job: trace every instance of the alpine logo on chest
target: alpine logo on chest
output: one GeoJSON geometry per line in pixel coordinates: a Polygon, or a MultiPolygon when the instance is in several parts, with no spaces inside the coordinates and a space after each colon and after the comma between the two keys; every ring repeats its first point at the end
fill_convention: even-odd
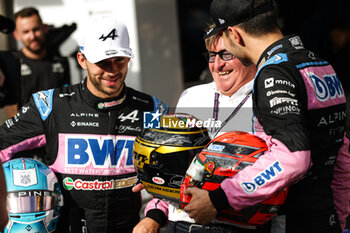
{"type": "Polygon", "coordinates": [[[135,110],[126,115],[123,114],[125,113],[121,113],[118,117],[118,119],[121,121],[119,122],[123,122],[127,120],[132,122],[130,123],[135,123],[133,122],[138,121],[141,119],[139,118],[138,117],[138,110],[135,110]]]}

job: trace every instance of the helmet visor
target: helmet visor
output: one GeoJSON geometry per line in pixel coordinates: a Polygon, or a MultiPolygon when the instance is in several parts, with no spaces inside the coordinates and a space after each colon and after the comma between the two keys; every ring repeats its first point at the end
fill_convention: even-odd
{"type": "Polygon", "coordinates": [[[28,191],[24,192],[8,193],[7,201],[9,213],[32,213],[46,211],[53,209],[57,206],[61,195],[48,191],[28,191]],[[21,193],[28,194],[24,196],[21,196],[21,193]]]}
{"type": "Polygon", "coordinates": [[[177,146],[192,147],[197,146],[205,146],[209,141],[209,137],[208,137],[201,131],[197,131],[190,133],[182,132],[176,133],[176,130],[172,133],[168,131],[162,132],[161,130],[153,129],[151,130],[144,130],[139,136],[139,138],[141,138],[145,141],[152,142],[152,143],[160,145],[177,146]]]}

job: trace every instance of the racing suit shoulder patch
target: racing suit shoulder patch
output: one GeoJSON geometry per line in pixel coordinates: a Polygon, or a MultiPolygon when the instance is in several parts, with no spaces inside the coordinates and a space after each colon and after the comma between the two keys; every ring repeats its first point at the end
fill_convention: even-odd
{"type": "Polygon", "coordinates": [[[33,94],[33,98],[39,112],[43,121],[45,121],[47,117],[48,117],[52,110],[52,106],[54,89],[49,89],[51,90],[40,91],[36,93],[33,94]]]}
{"type": "MultiPolygon", "coordinates": [[[[265,67],[269,65],[276,64],[280,64],[280,63],[288,61],[288,55],[284,53],[278,53],[266,61],[258,70],[254,78],[254,82],[253,86],[255,86],[255,82],[261,70],[265,67]]],[[[254,92],[254,87],[253,89],[253,94],[254,92]]]]}
{"type": "Polygon", "coordinates": [[[279,53],[270,58],[261,66],[257,72],[255,77],[257,77],[259,72],[260,71],[261,71],[263,67],[265,67],[269,65],[275,64],[279,64],[283,62],[287,62],[288,60],[288,55],[285,53],[279,53]]]}

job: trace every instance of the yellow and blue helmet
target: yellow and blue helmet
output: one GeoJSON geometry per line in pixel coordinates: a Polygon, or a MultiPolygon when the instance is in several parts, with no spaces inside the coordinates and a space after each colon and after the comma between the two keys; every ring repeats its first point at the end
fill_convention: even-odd
{"type": "Polygon", "coordinates": [[[146,190],[155,197],[168,200],[176,201],[180,201],[180,188],[181,182],[185,175],[187,169],[194,156],[202,150],[202,149],[210,140],[208,133],[206,128],[201,126],[200,121],[193,116],[186,114],[175,114],[171,115],[162,115],[160,119],[160,128],[152,128],[144,129],[136,139],[134,145],[134,163],[138,173],[138,177],[146,190]]]}

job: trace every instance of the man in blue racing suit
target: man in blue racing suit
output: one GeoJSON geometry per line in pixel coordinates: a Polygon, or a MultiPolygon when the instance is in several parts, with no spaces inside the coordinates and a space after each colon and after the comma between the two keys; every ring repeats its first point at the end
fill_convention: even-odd
{"type": "Polygon", "coordinates": [[[141,203],[140,194],[132,193],[131,188],[136,180],[136,173],[132,159],[132,153],[134,140],[137,134],[142,130],[144,114],[159,114],[167,111],[167,106],[154,97],[126,87],[124,81],[126,77],[128,64],[133,55],[129,45],[129,38],[126,26],[110,17],[99,17],[92,20],[89,24],[80,43],[80,51],[77,55],[77,59],[82,68],[87,71],[87,78],[80,83],[72,86],[43,91],[33,94],[29,102],[20,111],[16,116],[6,121],[0,128],[0,157],[2,161],[7,161],[16,153],[21,151],[45,146],[47,154],[43,160],[56,174],[62,186],[65,204],[56,232],[64,233],[69,232],[99,233],[106,232],[130,232],[139,220],[139,214],[141,203]]]}

